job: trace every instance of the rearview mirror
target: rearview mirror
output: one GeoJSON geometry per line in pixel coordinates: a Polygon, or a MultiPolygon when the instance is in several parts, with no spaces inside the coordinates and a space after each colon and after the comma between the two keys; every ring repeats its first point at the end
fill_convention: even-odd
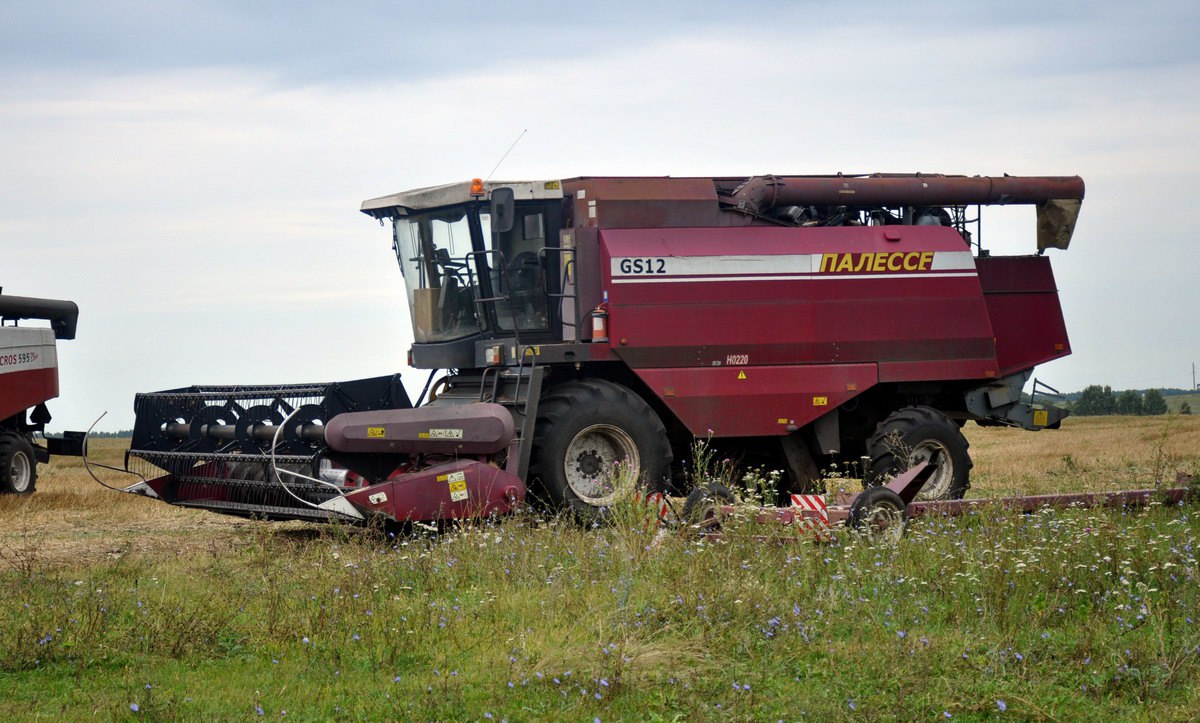
{"type": "Polygon", "coordinates": [[[492,189],[490,199],[491,228],[494,233],[505,233],[512,230],[515,217],[515,198],[513,189],[506,187],[492,189]]]}

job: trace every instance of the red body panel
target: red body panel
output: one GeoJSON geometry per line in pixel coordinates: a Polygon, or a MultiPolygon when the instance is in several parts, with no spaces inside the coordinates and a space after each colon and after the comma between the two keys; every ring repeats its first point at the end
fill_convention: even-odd
{"type": "Polygon", "coordinates": [[[979,275],[996,338],[996,352],[1001,375],[1024,370],[1070,353],[1070,346],[1049,258],[1042,256],[983,257],[976,260],[979,275]]]}
{"type": "Polygon", "coordinates": [[[609,335],[613,349],[698,435],[739,436],[786,433],[783,417],[801,426],[827,410],[813,408],[812,397],[826,397],[831,409],[878,382],[897,381],[986,379],[999,373],[992,325],[973,257],[963,239],[951,228],[925,226],[803,228],[607,229],[600,231],[602,284],[609,296],[609,335]],[[747,370],[743,381],[728,367],[747,370]],[[675,398],[665,395],[666,386],[674,386],[675,398]]]}
{"type": "Polygon", "coordinates": [[[525,498],[525,485],[518,477],[494,466],[471,460],[458,460],[391,478],[383,483],[348,493],[347,499],[361,509],[382,513],[397,521],[427,521],[443,519],[461,519],[508,513],[525,498]]]}
{"type": "Polygon", "coordinates": [[[58,396],[58,383],[57,368],[30,369],[0,374],[0,419],[4,419],[58,396]]]}
{"type": "Polygon", "coordinates": [[[49,329],[37,327],[19,327],[5,326],[0,328],[0,420],[6,419],[25,410],[58,396],[57,356],[54,333],[49,329]]]}
{"type": "Polygon", "coordinates": [[[659,368],[638,370],[639,375],[697,437],[721,437],[781,435],[809,423],[876,383],[876,367],[872,364],[801,366],[659,368]]]}

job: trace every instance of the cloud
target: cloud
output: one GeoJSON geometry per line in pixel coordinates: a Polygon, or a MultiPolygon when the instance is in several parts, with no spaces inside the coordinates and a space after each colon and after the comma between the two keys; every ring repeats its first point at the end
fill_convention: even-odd
{"type": "MultiPolygon", "coordinates": [[[[297,4],[284,14],[245,4],[50,5],[42,16],[17,3],[2,10],[10,44],[0,44],[0,234],[8,293],[76,299],[81,306],[80,339],[62,344],[62,397],[51,408],[65,426],[87,425],[97,409],[113,410],[106,424],[130,426],[132,392],[199,382],[280,382],[354,378],[399,370],[412,336],[388,232],[356,211],[362,198],[486,174],[523,129],[529,129],[496,176],[532,178],[584,175],[708,175],[890,171],[1083,175],[1090,187],[1073,249],[1054,258],[1076,355],[1048,368],[1056,385],[1067,388],[1141,378],[1150,361],[1185,370],[1200,349],[1179,335],[1198,299],[1188,288],[1185,230],[1200,220],[1188,201],[1200,190],[1200,150],[1187,141],[1200,119],[1198,50],[1185,38],[1198,12],[1185,4],[1160,6],[1154,14],[1112,3],[1005,13],[971,4],[857,5],[850,11],[825,4],[717,6],[536,6],[530,11],[297,4]],[[1113,354],[1121,341],[1144,352],[1113,354]]],[[[1000,253],[1031,251],[1031,213],[988,210],[985,241],[1000,253]]]]}

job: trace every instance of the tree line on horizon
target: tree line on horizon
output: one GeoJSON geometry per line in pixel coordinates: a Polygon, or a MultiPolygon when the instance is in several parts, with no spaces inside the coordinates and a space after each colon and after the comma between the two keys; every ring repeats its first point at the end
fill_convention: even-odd
{"type": "MultiPolygon", "coordinates": [[[[1123,415],[1134,416],[1150,416],[1167,414],[1169,410],[1163,394],[1157,389],[1149,389],[1144,391],[1130,390],[1115,392],[1110,386],[1090,385],[1083,390],[1073,402],[1071,409],[1072,414],[1083,416],[1123,415]]],[[[1179,414],[1191,415],[1190,405],[1185,401],[1180,405],[1179,414]]]]}

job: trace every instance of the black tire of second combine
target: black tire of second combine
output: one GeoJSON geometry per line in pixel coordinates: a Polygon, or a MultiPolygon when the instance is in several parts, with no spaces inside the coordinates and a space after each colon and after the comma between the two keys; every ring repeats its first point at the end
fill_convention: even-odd
{"type": "Polygon", "coordinates": [[[936,409],[924,406],[912,406],[895,412],[877,426],[875,434],[868,440],[867,450],[870,461],[868,479],[879,483],[906,470],[916,462],[927,461],[936,450],[938,469],[926,483],[916,499],[923,500],[957,500],[964,496],[970,484],[969,474],[973,464],[969,455],[969,444],[958,425],[936,409]],[[909,451],[907,459],[903,453],[909,451]]]}
{"type": "Polygon", "coordinates": [[[34,491],[37,477],[36,460],[32,446],[25,438],[17,434],[9,432],[0,434],[0,493],[21,494],[29,494],[34,491]]]}
{"type": "Polygon", "coordinates": [[[673,457],[663,424],[646,402],[625,387],[601,379],[565,383],[550,390],[539,403],[530,464],[531,494],[546,507],[572,512],[582,520],[592,520],[622,492],[616,488],[621,480],[631,481],[629,473],[621,474],[620,465],[627,461],[637,466],[637,482],[651,490],[662,490],[673,457]]]}

